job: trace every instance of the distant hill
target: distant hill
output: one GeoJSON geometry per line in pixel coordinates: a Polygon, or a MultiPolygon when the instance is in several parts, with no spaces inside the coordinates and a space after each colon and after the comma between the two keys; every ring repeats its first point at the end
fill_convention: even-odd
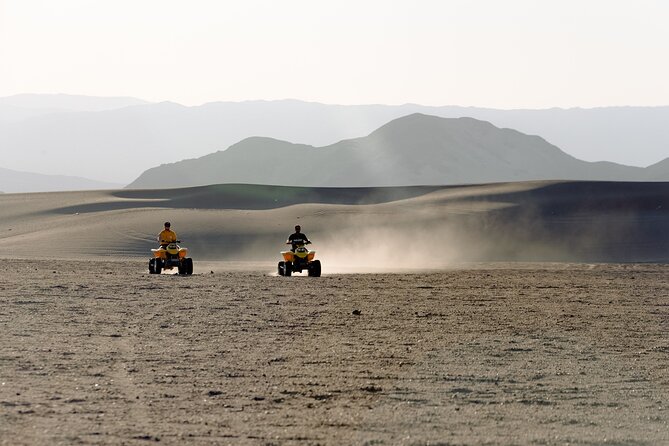
{"type": "Polygon", "coordinates": [[[575,157],[590,161],[604,160],[644,167],[669,157],[669,107],[615,107],[588,109],[503,110],[449,106],[433,107],[409,104],[395,106],[379,105],[341,106],[289,100],[279,101],[218,102],[189,107],[173,103],[147,103],[129,98],[89,98],[95,104],[67,104],[68,96],[57,95],[38,102],[40,109],[30,109],[35,98],[22,96],[0,99],[0,148],[4,157],[0,161],[4,167],[20,170],[89,177],[112,182],[128,183],[137,178],[143,171],[159,164],[199,157],[224,149],[248,137],[260,136],[315,146],[323,146],[368,134],[391,120],[414,113],[420,113],[450,118],[467,117],[488,121],[500,128],[512,128],[527,134],[538,135],[575,157]],[[96,111],[83,110],[94,106],[96,111]]]}
{"type": "Polygon", "coordinates": [[[0,168],[0,190],[6,193],[41,192],[62,191],[92,190],[115,189],[122,186],[118,184],[100,182],[84,178],[54,175],[47,175],[9,170],[9,169],[0,168]]]}
{"type": "Polygon", "coordinates": [[[6,106],[29,110],[66,111],[92,112],[117,109],[135,105],[146,104],[147,102],[140,99],[128,97],[97,97],[78,95],[56,94],[21,94],[12,96],[0,98],[0,107],[6,106]]]}
{"type": "Polygon", "coordinates": [[[646,176],[648,181],[669,181],[669,158],[666,159],[646,168],[647,174],[646,176]]]}
{"type": "MultiPolygon", "coordinates": [[[[487,122],[469,118],[450,119],[420,114],[414,114],[391,121],[365,137],[346,140],[321,148],[260,137],[248,138],[229,148],[203,157],[152,168],[143,173],[129,188],[164,188],[226,183],[270,184],[292,186],[327,186],[346,187],[466,184],[534,180],[610,180],[627,181],[644,180],[648,173],[646,169],[603,162],[594,163],[578,160],[537,136],[530,136],[511,129],[500,129],[487,122]]],[[[669,179],[669,173],[658,166],[658,179],[669,179]]]]}

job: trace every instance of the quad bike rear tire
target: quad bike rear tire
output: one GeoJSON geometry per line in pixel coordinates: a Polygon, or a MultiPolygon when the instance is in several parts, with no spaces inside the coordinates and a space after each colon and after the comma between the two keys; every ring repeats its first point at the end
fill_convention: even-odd
{"type": "Polygon", "coordinates": [[[193,273],[193,262],[192,258],[185,258],[184,261],[184,266],[185,274],[190,275],[194,274],[193,273]]]}
{"type": "Polygon", "coordinates": [[[308,276],[315,277],[320,277],[321,275],[321,264],[319,260],[314,260],[316,261],[311,262],[308,267],[308,276]]]}
{"type": "Polygon", "coordinates": [[[155,258],[153,258],[149,260],[149,274],[155,274],[155,258]]]}
{"type": "Polygon", "coordinates": [[[289,277],[292,275],[292,262],[286,261],[288,262],[285,262],[284,272],[284,276],[289,277]]]}
{"type": "Polygon", "coordinates": [[[162,259],[157,258],[155,259],[154,268],[155,274],[161,274],[161,272],[163,268],[163,263],[162,259]]]}
{"type": "Polygon", "coordinates": [[[277,271],[279,276],[283,276],[284,275],[285,267],[285,263],[284,261],[280,261],[279,263],[278,261],[277,271]]]}

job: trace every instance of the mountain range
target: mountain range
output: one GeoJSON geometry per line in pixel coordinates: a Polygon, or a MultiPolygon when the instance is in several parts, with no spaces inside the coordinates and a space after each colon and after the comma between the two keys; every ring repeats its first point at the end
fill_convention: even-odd
{"type": "Polygon", "coordinates": [[[0,166],[14,170],[84,177],[115,183],[129,184],[144,171],[158,165],[203,156],[224,149],[249,137],[260,136],[321,147],[368,134],[391,120],[414,113],[421,113],[449,118],[470,117],[491,122],[497,127],[514,129],[527,134],[538,135],[573,156],[590,161],[608,160],[635,166],[646,166],[656,163],[669,155],[669,107],[615,107],[588,109],[506,110],[459,107],[432,107],[410,104],[394,106],[380,105],[340,106],[288,100],[280,101],[219,102],[190,107],[168,102],[150,103],[132,98],[100,98],[57,95],[22,95],[0,99],[0,166]]]}
{"type": "Polygon", "coordinates": [[[123,186],[117,183],[108,183],[92,180],[86,178],[58,175],[48,175],[16,171],[8,169],[0,168],[0,191],[6,193],[22,193],[33,192],[56,191],[96,190],[107,189],[116,189],[123,186]]]}
{"type": "Polygon", "coordinates": [[[248,138],[226,149],[200,158],[162,165],[145,171],[129,188],[165,188],[227,183],[267,184],[290,186],[362,187],[367,186],[446,185],[539,180],[574,180],[669,181],[669,159],[647,168],[632,167],[608,162],[587,162],[575,158],[538,136],[527,135],[512,129],[501,129],[487,122],[469,118],[444,118],[416,113],[389,122],[365,137],[349,139],[324,147],[317,147],[260,137],[248,138]]]}
{"type": "Polygon", "coordinates": [[[18,121],[28,118],[58,113],[79,112],[94,112],[117,109],[148,103],[140,99],[128,97],[94,97],[77,95],[55,94],[20,94],[12,96],[0,98],[0,121],[18,121]]]}

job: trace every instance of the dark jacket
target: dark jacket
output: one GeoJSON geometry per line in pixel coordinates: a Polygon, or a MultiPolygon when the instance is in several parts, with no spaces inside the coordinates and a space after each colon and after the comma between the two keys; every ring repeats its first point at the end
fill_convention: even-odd
{"type": "Polygon", "coordinates": [[[306,235],[300,232],[296,232],[296,233],[291,234],[288,239],[288,242],[291,243],[293,249],[295,249],[297,244],[301,242],[301,243],[305,244],[310,243],[310,242],[306,235]]]}

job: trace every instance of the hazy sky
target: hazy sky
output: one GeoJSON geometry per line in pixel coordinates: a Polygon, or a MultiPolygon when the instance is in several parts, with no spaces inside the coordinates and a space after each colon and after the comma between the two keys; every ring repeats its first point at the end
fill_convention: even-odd
{"type": "Polygon", "coordinates": [[[153,101],[171,100],[189,105],[218,100],[275,99],[291,98],[341,104],[414,102],[429,105],[468,105],[504,108],[627,105],[669,105],[669,0],[401,0],[339,0],[335,1],[261,0],[228,1],[218,0],[0,0],[0,97],[21,93],[62,93],[113,96],[134,96],[153,101]]]}

